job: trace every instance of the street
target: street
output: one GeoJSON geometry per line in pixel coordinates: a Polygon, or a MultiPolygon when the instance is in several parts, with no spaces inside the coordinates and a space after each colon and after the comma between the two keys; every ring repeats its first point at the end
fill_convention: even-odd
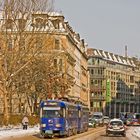
{"type": "MultiPolygon", "coordinates": [[[[126,137],[119,136],[115,136],[111,135],[110,136],[106,136],[105,131],[105,127],[96,127],[98,128],[93,128],[88,130],[88,132],[83,133],[75,135],[76,136],[72,136],[67,138],[53,138],[53,140],[138,140],[137,138],[132,135],[132,131],[137,127],[128,127],[128,129],[126,133],[126,137]]],[[[43,138],[40,138],[39,134],[34,134],[29,136],[25,136],[19,137],[21,136],[14,136],[13,138],[13,136],[9,138],[3,138],[6,140],[40,140],[43,138]]],[[[52,140],[51,138],[50,140],[52,140]]]]}

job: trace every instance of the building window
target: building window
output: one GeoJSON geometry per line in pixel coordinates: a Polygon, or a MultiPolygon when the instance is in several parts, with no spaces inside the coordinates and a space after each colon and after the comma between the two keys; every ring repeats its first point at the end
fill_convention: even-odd
{"type": "Polygon", "coordinates": [[[94,74],[94,70],[92,68],[91,70],[91,74],[93,75],[94,74]]]}
{"type": "Polygon", "coordinates": [[[98,69],[98,74],[100,74],[100,69],[98,69]]]}
{"type": "Polygon", "coordinates": [[[62,59],[60,59],[59,62],[59,70],[62,71],[62,59]]]}
{"type": "Polygon", "coordinates": [[[93,79],[91,79],[91,85],[95,84],[93,83],[93,79]]]}
{"type": "Polygon", "coordinates": [[[99,58],[97,61],[97,64],[101,63],[100,62],[99,58]]]}
{"type": "Polygon", "coordinates": [[[98,80],[94,80],[94,84],[97,85],[98,85],[98,80]]]}
{"type": "Polygon", "coordinates": [[[93,102],[90,102],[90,106],[93,107],[93,102]]]}
{"type": "Polygon", "coordinates": [[[60,48],[60,40],[59,39],[55,39],[55,49],[59,50],[60,48]]]}
{"type": "Polygon", "coordinates": [[[57,59],[54,59],[54,67],[57,68],[57,59]]]}
{"type": "Polygon", "coordinates": [[[91,97],[94,97],[94,93],[91,93],[91,97]]]}
{"type": "Polygon", "coordinates": [[[134,81],[134,76],[130,76],[130,82],[133,83],[134,81]]]}

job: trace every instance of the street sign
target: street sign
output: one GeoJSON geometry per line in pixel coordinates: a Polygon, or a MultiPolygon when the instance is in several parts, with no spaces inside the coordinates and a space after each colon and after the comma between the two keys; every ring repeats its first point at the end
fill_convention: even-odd
{"type": "Polygon", "coordinates": [[[108,78],[106,85],[106,102],[109,103],[111,102],[111,87],[110,80],[108,78]]]}

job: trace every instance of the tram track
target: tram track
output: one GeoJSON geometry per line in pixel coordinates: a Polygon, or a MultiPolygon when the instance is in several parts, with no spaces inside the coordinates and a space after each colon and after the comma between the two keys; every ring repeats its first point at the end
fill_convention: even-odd
{"type": "Polygon", "coordinates": [[[105,131],[105,127],[101,127],[97,128],[94,128],[90,129],[86,132],[75,135],[71,136],[67,138],[64,139],[67,140],[76,140],[78,137],[78,139],[91,134],[95,134],[95,135],[102,132],[103,131],[104,132],[105,131]]]}

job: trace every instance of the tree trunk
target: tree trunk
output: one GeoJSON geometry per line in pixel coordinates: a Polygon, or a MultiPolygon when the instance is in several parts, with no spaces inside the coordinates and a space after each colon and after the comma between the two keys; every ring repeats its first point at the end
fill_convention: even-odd
{"type": "Polygon", "coordinates": [[[31,97],[30,99],[28,95],[27,94],[27,98],[28,110],[29,108],[28,112],[31,116],[32,113],[32,105],[33,105],[31,97]]]}
{"type": "Polygon", "coordinates": [[[5,125],[8,125],[9,121],[9,116],[8,105],[7,94],[6,93],[8,92],[5,92],[4,95],[4,121],[5,125]]]}

